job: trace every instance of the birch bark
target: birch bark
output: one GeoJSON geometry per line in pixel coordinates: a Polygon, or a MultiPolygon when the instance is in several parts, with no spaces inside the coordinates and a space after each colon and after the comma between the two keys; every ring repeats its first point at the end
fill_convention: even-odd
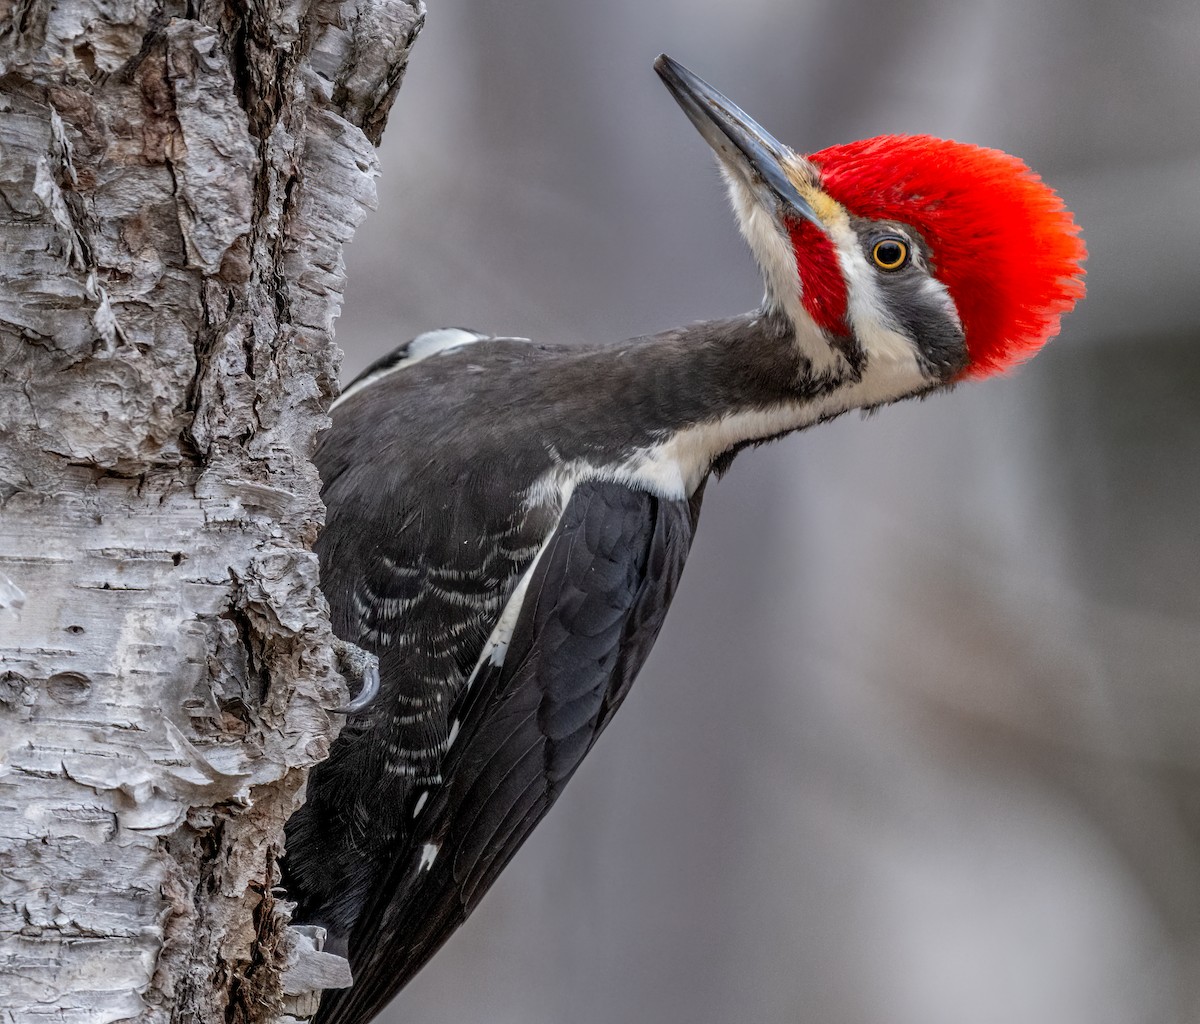
{"type": "Polygon", "coordinates": [[[292,948],[284,908],[272,893],[283,823],[296,805],[308,767],[325,754],[339,722],[328,710],[346,697],[328,647],[330,633],[311,546],[323,513],[309,456],[337,375],[332,330],[343,288],[342,248],[374,199],[375,149],[424,14],[421,0],[0,0],[0,1021],[257,1021],[273,1019],[282,1007],[281,973],[292,948]]]}

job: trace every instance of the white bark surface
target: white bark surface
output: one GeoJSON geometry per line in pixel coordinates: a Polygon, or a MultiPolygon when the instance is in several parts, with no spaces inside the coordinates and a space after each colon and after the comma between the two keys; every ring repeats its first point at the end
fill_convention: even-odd
{"type": "Polygon", "coordinates": [[[343,287],[342,248],[373,201],[377,143],[424,12],[419,0],[155,3],[150,0],[0,0],[0,980],[0,1019],[62,1022],[267,1020],[281,1007],[280,969],[287,957],[286,914],[271,895],[282,831],[310,766],[325,754],[339,721],[327,711],[345,696],[327,646],[330,636],[311,546],[323,513],[309,455],[337,374],[332,329],[343,287]]]}

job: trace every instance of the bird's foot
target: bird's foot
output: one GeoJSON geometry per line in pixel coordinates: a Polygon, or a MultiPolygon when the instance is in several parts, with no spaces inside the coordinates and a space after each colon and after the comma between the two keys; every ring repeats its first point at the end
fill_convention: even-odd
{"type": "Polygon", "coordinates": [[[344,714],[352,714],[363,710],[371,705],[378,694],[380,687],[378,657],[353,644],[334,637],[332,645],[337,661],[337,668],[352,689],[355,679],[359,682],[358,692],[348,703],[335,709],[335,713],[344,714]]]}

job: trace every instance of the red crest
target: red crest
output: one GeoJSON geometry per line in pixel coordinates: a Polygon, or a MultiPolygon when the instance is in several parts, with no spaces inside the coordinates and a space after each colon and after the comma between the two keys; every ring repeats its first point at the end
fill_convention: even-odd
{"type": "Polygon", "coordinates": [[[893,220],[917,230],[932,251],[933,273],[948,289],[962,319],[970,362],[961,377],[981,378],[1005,371],[1034,355],[1058,331],[1060,319],[1084,295],[1083,266],[1086,250],[1077,225],[1059,197],[1022,160],[997,150],[925,136],[884,136],[828,148],[808,158],[821,170],[823,190],[852,213],[870,219],[893,220]]]}

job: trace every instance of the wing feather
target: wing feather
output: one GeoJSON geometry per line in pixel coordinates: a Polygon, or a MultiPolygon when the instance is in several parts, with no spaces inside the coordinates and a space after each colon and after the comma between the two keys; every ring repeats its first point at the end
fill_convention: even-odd
{"type": "Polygon", "coordinates": [[[553,803],[619,705],[658,634],[690,547],[698,504],[665,500],[618,483],[590,481],[577,485],[532,573],[502,664],[485,659],[453,713],[461,728],[442,765],[443,784],[432,791],[408,845],[409,854],[397,858],[382,890],[393,897],[369,905],[351,939],[350,956],[356,983],[351,988],[325,994],[318,1024],[364,1024],[386,1004],[464,920],[553,803]]]}

